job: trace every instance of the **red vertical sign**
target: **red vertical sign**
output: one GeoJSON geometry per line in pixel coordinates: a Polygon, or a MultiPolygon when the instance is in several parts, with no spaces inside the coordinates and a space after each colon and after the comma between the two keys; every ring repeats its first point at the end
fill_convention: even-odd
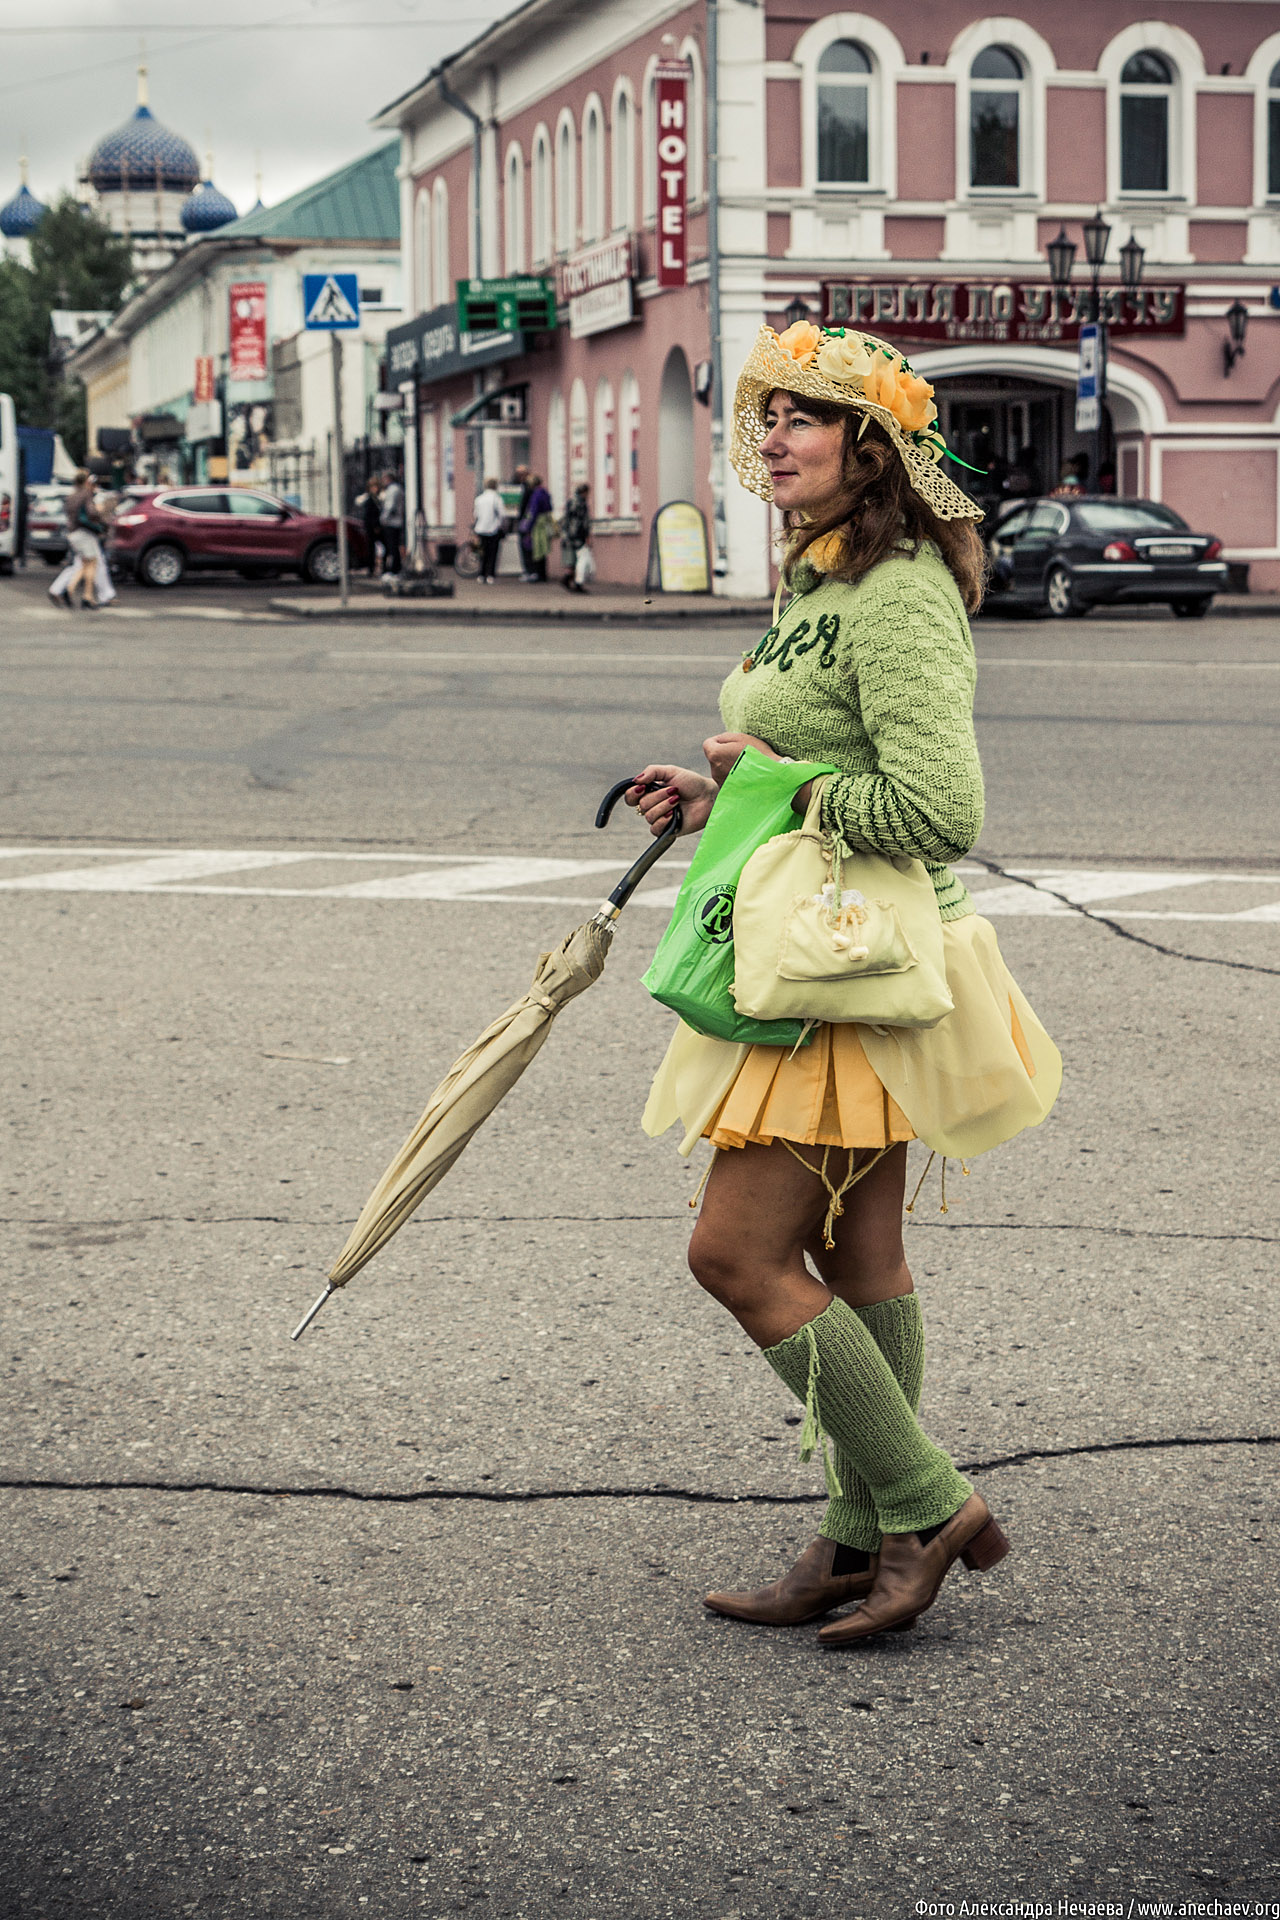
{"type": "Polygon", "coordinates": [[[194,400],[197,405],[210,402],[215,398],[214,364],[212,356],[197,356],[195,364],[194,400]]]}
{"type": "Polygon", "coordinates": [[[685,287],[687,280],[688,105],[688,68],[681,64],[658,67],[655,75],[657,207],[657,282],[660,287],[685,287]]]}
{"type": "Polygon", "coordinates": [[[266,286],[263,282],[234,283],[229,289],[229,332],[230,376],[232,380],[255,381],[267,377],[267,352],[266,286]]]}

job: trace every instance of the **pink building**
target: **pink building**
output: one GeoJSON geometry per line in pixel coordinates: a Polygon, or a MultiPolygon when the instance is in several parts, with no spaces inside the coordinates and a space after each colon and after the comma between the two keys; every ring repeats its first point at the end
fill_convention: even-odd
{"type": "Polygon", "coordinates": [[[525,461],[544,473],[558,509],[579,479],[590,482],[601,576],[633,582],[645,577],[653,512],[672,498],[696,502],[712,527],[718,591],[758,595],[770,586],[769,512],[725,474],[723,417],[756,327],[801,300],[812,316],[862,323],[902,344],[934,386],[949,445],[997,479],[1029,447],[1039,485],[1095,442],[1075,427],[1078,322],[1089,317],[1082,226],[1099,208],[1112,230],[1101,282],[1112,331],[1104,467],[1114,464],[1119,492],[1161,498],[1222,539],[1258,588],[1280,588],[1280,317],[1271,296],[1280,275],[1280,9],[1248,0],[1175,0],[1154,19],[1130,0],[1025,1],[1017,16],[987,16],[968,0],[889,0],[860,12],[813,0],[707,0],[691,6],[648,0],[530,0],[386,109],[377,123],[400,130],[407,307],[420,317],[391,336],[390,378],[417,402],[422,506],[436,529],[467,528],[477,480],[525,461]],[[457,279],[554,275],[561,323],[554,329],[459,336],[451,313],[457,279]],[[671,186],[660,154],[659,69],[687,65],[688,136],[685,285],[661,285],[671,186]],[[1079,244],[1071,293],[1054,293],[1044,248],[1062,227],[1079,244]],[[1124,295],[1119,250],[1133,236],[1145,251],[1140,290],[1124,295]],[[1226,364],[1230,308],[1246,310],[1245,353],[1226,364]]]}

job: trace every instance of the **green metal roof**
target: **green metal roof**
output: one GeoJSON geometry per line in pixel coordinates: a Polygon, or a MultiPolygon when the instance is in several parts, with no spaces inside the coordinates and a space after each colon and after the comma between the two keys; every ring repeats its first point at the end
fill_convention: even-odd
{"type": "Polygon", "coordinates": [[[256,237],[298,240],[398,240],[400,233],[400,191],[396,173],[400,149],[399,142],[394,140],[271,208],[258,208],[216,230],[217,241],[256,237]]]}

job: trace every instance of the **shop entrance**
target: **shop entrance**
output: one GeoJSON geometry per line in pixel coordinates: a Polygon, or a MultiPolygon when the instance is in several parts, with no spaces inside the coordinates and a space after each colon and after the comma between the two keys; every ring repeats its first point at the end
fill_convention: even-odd
{"type": "MultiPolygon", "coordinates": [[[[987,511],[1011,498],[1050,492],[1059,482],[1065,464],[1074,462],[1087,490],[1098,485],[1093,470],[1093,435],[1077,433],[1074,423],[1074,392],[1066,387],[999,374],[966,374],[940,378],[935,384],[939,423],[950,450],[982,474],[948,464],[948,472],[987,511]]],[[[1103,488],[1108,484],[1104,457],[1103,488]]]]}

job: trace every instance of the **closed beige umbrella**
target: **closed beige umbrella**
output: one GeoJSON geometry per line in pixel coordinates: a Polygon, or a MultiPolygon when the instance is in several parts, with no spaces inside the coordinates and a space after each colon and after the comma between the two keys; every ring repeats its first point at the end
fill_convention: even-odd
{"type": "MultiPolygon", "coordinates": [[[[344,1286],[378,1253],[455,1163],[485,1120],[519,1079],[542,1046],[559,1011],[601,975],[619,913],[641,878],[676,839],[682,823],[678,807],[668,828],[635,863],[596,914],[550,952],[541,954],[530,990],[515,1002],[462,1054],[434,1092],[420,1120],[375,1187],[332,1269],[325,1289],[290,1337],[296,1341],[335,1291],[344,1286]]],[[[631,783],[620,782],[601,805],[596,824],[603,827],[618,797],[631,783]]]]}

